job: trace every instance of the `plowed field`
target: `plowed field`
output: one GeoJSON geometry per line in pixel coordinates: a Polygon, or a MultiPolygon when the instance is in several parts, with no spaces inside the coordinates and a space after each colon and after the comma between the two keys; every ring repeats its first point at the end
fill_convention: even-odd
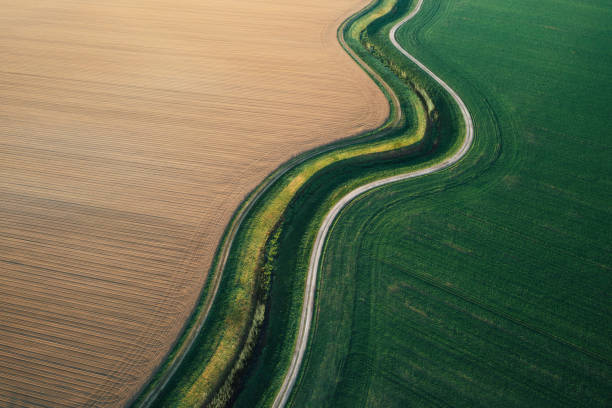
{"type": "Polygon", "coordinates": [[[0,406],[122,406],[133,397],[165,356],[197,299],[223,228],[241,199],[274,168],[300,151],[379,125],[388,115],[388,105],[382,94],[336,42],[336,28],[349,12],[364,6],[364,0],[175,1],[111,0],[107,2],[0,0],[0,231],[0,406]]]}

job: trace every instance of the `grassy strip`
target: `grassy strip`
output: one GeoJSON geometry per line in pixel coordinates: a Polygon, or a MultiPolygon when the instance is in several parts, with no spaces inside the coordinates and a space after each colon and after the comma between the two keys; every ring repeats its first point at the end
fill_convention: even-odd
{"type": "MultiPolygon", "coordinates": [[[[404,119],[395,128],[386,123],[384,137],[375,138],[377,133],[371,133],[336,150],[320,153],[288,170],[272,182],[262,195],[251,201],[250,216],[239,225],[224,272],[224,278],[219,287],[218,298],[207,315],[201,333],[220,333],[214,336],[199,336],[174,377],[156,402],[157,406],[194,406],[213,400],[214,393],[222,388],[222,395],[231,395],[232,379],[239,372],[258,331],[252,320],[257,310],[260,317],[263,303],[257,300],[258,283],[262,268],[266,266],[266,242],[270,242],[275,226],[285,213],[291,212],[292,203],[313,176],[329,175],[330,169],[336,169],[335,164],[342,163],[355,167],[345,174],[354,180],[348,183],[342,182],[344,189],[339,190],[323,201],[327,205],[358,184],[393,173],[407,155],[414,155],[416,151],[431,151],[442,140],[449,140],[437,125],[437,113],[428,119],[428,115],[434,112],[436,103],[424,93],[418,94],[412,89],[426,89],[420,82],[406,75],[403,80],[395,75],[391,60],[381,60],[374,58],[361,44],[359,35],[352,25],[343,32],[348,43],[355,49],[360,49],[360,57],[365,59],[384,75],[385,81],[393,81],[405,108],[404,119]],[[388,163],[375,172],[367,170],[382,159],[388,163]],[[427,122],[435,123],[429,131],[429,137],[424,139],[427,122]],[[407,148],[419,144],[419,149],[407,148]],[[354,179],[358,173],[361,177],[354,179]]],[[[379,12],[394,2],[380,0],[371,10],[379,12]]],[[[226,397],[221,396],[217,401],[226,401],[226,397]]]]}
{"type": "MultiPolygon", "coordinates": [[[[132,403],[133,407],[149,406],[157,397],[158,392],[166,385],[160,385],[175,373],[171,372],[177,364],[181,364],[182,358],[192,346],[192,341],[201,330],[204,322],[208,316],[212,304],[218,291],[218,286],[227,262],[227,257],[240,225],[252,209],[254,203],[262,197],[264,193],[291,169],[295,169],[298,165],[326,152],[345,147],[361,144],[369,141],[381,139],[401,128],[403,117],[400,111],[400,104],[396,96],[391,89],[378,74],[353,53],[345,43],[341,41],[342,45],[352,58],[356,60],[379,86],[390,104],[390,116],[379,128],[333,142],[327,145],[315,148],[299,155],[289,160],[272,173],[257,187],[249,194],[234,213],[222,237],[215,255],[208,278],[204,285],[197,304],[176,342],[162,364],[132,403]]],[[[353,21],[369,12],[372,6],[364,9],[352,17],[353,21]]]]}
{"type": "Polygon", "coordinates": [[[260,267],[258,277],[257,300],[251,326],[239,356],[227,378],[215,395],[210,403],[210,407],[224,407],[231,401],[234,396],[236,384],[239,380],[241,375],[245,372],[249,360],[256,345],[258,338],[266,313],[266,308],[270,287],[272,273],[278,252],[278,240],[281,230],[278,225],[266,244],[263,257],[263,263],[260,267]]]}
{"type": "Polygon", "coordinates": [[[181,334],[162,364],[132,403],[133,407],[150,406],[157,398],[161,388],[165,387],[164,382],[174,375],[173,370],[182,362],[182,358],[192,346],[195,337],[202,329],[202,325],[209,315],[211,306],[216,296],[227,260],[226,258],[239,227],[255,202],[280,178],[284,176],[287,171],[312,158],[325,152],[342,147],[350,146],[381,138],[398,126],[402,118],[401,114],[398,114],[399,104],[392,92],[374,71],[366,70],[381,88],[390,104],[390,116],[382,126],[376,129],[322,146],[296,156],[281,166],[269,176],[255,189],[249,194],[233,215],[226,229],[220,242],[212,264],[211,271],[199,297],[199,301],[183,329],[181,334]]]}
{"type": "MultiPolygon", "coordinates": [[[[303,287],[313,240],[322,219],[332,205],[341,197],[356,187],[372,180],[430,165],[446,157],[462,142],[462,127],[453,105],[437,92],[432,92],[433,97],[419,100],[420,109],[426,112],[427,134],[418,146],[412,149],[398,150],[374,157],[361,157],[336,163],[314,175],[296,196],[284,216],[284,232],[280,238],[280,252],[272,287],[269,317],[262,340],[257,350],[257,360],[252,366],[247,380],[236,402],[235,406],[267,406],[274,398],[290,360],[302,303],[303,287]]],[[[409,94],[418,95],[418,91],[430,86],[427,79],[420,76],[401,75],[401,71],[415,73],[402,57],[392,60],[386,58],[374,59],[359,39],[364,40],[363,32],[353,31],[353,36],[346,35],[347,41],[366,58],[369,64],[378,66],[384,79],[395,87],[401,99],[409,94]]],[[[381,48],[386,41],[390,23],[405,14],[410,5],[406,2],[396,7],[393,1],[379,1],[377,6],[393,14],[387,15],[374,8],[375,22],[382,18],[387,22],[367,35],[373,38],[371,43],[381,48]]],[[[409,105],[406,114],[408,123],[412,123],[415,119],[409,105]]],[[[410,125],[402,130],[410,133],[410,125]]]]}

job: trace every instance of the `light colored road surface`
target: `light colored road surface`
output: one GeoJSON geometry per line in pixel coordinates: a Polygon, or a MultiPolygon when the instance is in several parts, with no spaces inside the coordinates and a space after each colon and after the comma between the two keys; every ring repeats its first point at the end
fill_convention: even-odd
{"type": "Polygon", "coordinates": [[[281,408],[286,405],[298,375],[302,363],[306,348],[312,321],[317,276],[325,242],[329,231],[334,221],[343,208],[354,199],[360,195],[375,188],[392,183],[418,177],[436,172],[446,168],[457,162],[466,154],[473,142],[474,131],[472,118],[465,104],[455,91],[447,84],[413,56],[406,51],[396,40],[396,32],[403,24],[414,17],[420,9],[424,0],[419,0],[413,10],[390,30],[389,36],[392,43],[399,51],[418,66],[448,92],[460,108],[465,124],[465,137],[462,145],[453,155],[442,162],[433,165],[429,167],[375,181],[357,188],[346,195],[332,208],[326,216],[318,232],[311,255],[308,272],[303,305],[298,334],[290,366],[273,404],[273,408],[281,408]]]}

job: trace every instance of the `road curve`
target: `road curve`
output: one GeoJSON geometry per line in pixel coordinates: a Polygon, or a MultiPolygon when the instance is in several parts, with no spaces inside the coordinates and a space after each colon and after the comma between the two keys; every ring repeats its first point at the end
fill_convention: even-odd
{"type": "Polygon", "coordinates": [[[459,107],[465,123],[465,137],[461,146],[453,155],[441,162],[428,167],[375,181],[364,185],[350,192],[339,200],[327,214],[317,234],[310,259],[298,334],[290,366],[272,406],[276,408],[282,408],[286,405],[298,375],[304,357],[312,321],[317,276],[325,242],[329,231],[333,223],[343,208],[354,199],[365,192],[384,185],[437,172],[456,163],[466,154],[473,142],[474,135],[473,120],[465,104],[456,92],[447,84],[413,56],[406,51],[396,40],[396,32],[403,24],[411,19],[420,11],[423,0],[418,0],[417,4],[409,14],[391,28],[389,35],[390,41],[400,52],[414,63],[448,92],[459,107]]]}

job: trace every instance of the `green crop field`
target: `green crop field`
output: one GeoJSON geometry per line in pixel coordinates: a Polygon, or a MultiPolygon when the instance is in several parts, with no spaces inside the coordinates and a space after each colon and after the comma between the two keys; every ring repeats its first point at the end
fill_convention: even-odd
{"type": "MultiPolygon", "coordinates": [[[[442,1],[426,0],[420,13],[398,32],[399,41],[457,91],[470,109],[477,131],[471,151],[458,165],[435,174],[373,190],[348,205],[334,225],[324,255],[317,294],[314,324],[304,364],[290,402],[292,406],[609,406],[612,389],[611,248],[612,192],[607,119],[612,117],[610,87],[612,5],[575,3],[486,0],[442,1]]],[[[425,167],[448,157],[464,139],[461,116],[449,97],[392,46],[387,33],[413,6],[411,0],[378,0],[340,29],[346,45],[377,73],[371,76],[389,85],[401,104],[402,120],[392,118],[378,131],[311,151],[282,166],[247,198],[225,235],[231,247],[216,299],[192,348],[155,403],[159,406],[269,406],[277,393],[291,359],[303,298],[305,277],[314,238],[325,214],[342,195],[369,181],[425,167]]],[[[193,321],[204,315],[205,295],[193,321]]],[[[394,94],[383,86],[390,101],[394,94]]]]}
{"type": "Polygon", "coordinates": [[[426,0],[420,14],[402,28],[397,36],[403,46],[449,83],[466,102],[475,119],[476,141],[468,157],[456,168],[418,180],[395,184],[372,192],[353,202],[341,215],[330,236],[321,268],[314,325],[307,357],[291,401],[294,406],[468,406],[608,407],[612,405],[612,170],[609,122],[612,112],[612,3],[602,0],[578,1],[426,0]]]}

